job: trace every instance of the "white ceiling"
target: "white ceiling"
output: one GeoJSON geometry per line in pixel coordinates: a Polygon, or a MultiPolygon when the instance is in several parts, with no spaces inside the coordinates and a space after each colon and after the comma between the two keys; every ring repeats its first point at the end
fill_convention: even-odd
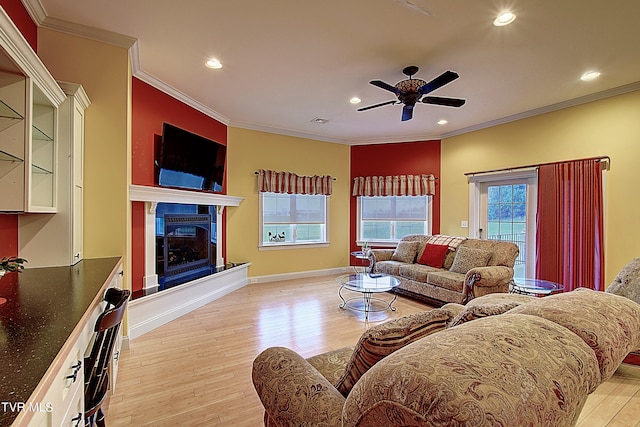
{"type": "Polygon", "coordinates": [[[433,139],[640,88],[640,0],[620,0],[613,2],[585,0],[326,0],[181,0],[22,0],[38,24],[109,41],[137,41],[132,48],[134,75],[168,92],[228,125],[351,144],[433,139]],[[401,70],[410,64],[421,67],[416,77],[428,81],[447,70],[456,71],[461,77],[430,95],[465,98],[468,102],[461,109],[423,104],[416,105],[412,121],[400,122],[402,105],[390,105],[358,113],[357,108],[395,99],[391,93],[367,83],[377,78],[392,85],[405,78],[401,70]],[[511,26],[494,27],[491,20],[506,8],[518,15],[511,26]],[[583,72],[593,69],[603,73],[598,80],[586,83],[578,79],[583,72]],[[207,68],[203,63],[214,55],[224,64],[220,71],[207,68]],[[359,107],[348,103],[353,95],[363,99],[359,107]],[[314,118],[329,119],[327,124],[311,123],[314,118]],[[435,124],[441,118],[449,121],[443,126],[435,124]]]}

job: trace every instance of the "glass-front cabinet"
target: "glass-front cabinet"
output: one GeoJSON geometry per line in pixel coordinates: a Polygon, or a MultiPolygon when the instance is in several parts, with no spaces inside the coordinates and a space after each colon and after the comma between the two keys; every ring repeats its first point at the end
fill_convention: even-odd
{"type": "Polygon", "coordinates": [[[57,167],[56,160],[57,148],[56,144],[57,126],[57,106],[51,102],[35,84],[32,88],[31,117],[31,124],[30,128],[31,138],[27,140],[30,144],[27,151],[28,157],[27,192],[25,212],[55,212],[57,207],[56,198],[57,167]]]}
{"type": "Polygon", "coordinates": [[[16,28],[4,11],[0,8],[0,212],[57,213],[57,138],[58,108],[67,97],[33,50],[16,28]]]}

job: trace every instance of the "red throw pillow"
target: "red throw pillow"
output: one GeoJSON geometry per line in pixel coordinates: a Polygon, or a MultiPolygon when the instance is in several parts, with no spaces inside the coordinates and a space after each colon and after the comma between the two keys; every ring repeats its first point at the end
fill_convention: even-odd
{"type": "Polygon", "coordinates": [[[426,265],[437,268],[442,268],[447,252],[449,248],[447,245],[426,244],[424,251],[418,263],[426,265]]]}

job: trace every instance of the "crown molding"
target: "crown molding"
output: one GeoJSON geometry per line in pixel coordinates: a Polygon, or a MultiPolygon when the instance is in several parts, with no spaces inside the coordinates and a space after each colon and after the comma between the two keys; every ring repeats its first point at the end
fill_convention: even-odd
{"type": "Polygon", "coordinates": [[[581,105],[611,97],[628,93],[640,90],[640,81],[621,86],[554,104],[530,110],[498,119],[477,124],[448,133],[442,135],[442,139],[448,138],[504,124],[556,111],[581,105]]]}
{"type": "Polygon", "coordinates": [[[269,126],[260,125],[244,122],[238,122],[234,121],[229,124],[229,126],[243,129],[259,131],[267,133],[275,134],[294,137],[334,143],[345,144],[349,145],[348,141],[328,137],[317,134],[313,134],[297,131],[286,129],[269,127],[269,126]]]}
{"type": "Polygon", "coordinates": [[[164,93],[172,97],[214,119],[228,126],[231,121],[226,117],[187,95],[177,90],[171,86],[138,68],[137,71],[134,67],[136,61],[132,61],[133,76],[148,84],[164,93]]]}
{"type": "Polygon", "coordinates": [[[50,101],[56,105],[60,105],[66,98],[65,94],[32,48],[22,35],[22,34],[4,10],[0,7],[0,46],[24,75],[33,80],[50,101]]]}

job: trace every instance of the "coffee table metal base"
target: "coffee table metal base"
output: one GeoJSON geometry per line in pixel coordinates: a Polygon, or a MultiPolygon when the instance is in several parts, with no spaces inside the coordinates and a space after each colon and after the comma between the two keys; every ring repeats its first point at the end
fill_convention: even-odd
{"type": "Polygon", "coordinates": [[[363,297],[354,297],[346,298],[342,295],[342,291],[346,288],[342,285],[339,290],[339,296],[342,302],[338,307],[342,309],[348,309],[365,313],[365,320],[368,320],[369,313],[374,312],[380,312],[389,310],[392,311],[396,311],[396,307],[392,307],[397,298],[397,294],[393,293],[393,297],[390,302],[381,298],[373,297],[373,292],[360,292],[363,297]],[[381,303],[381,306],[376,307],[375,302],[381,303]]]}

